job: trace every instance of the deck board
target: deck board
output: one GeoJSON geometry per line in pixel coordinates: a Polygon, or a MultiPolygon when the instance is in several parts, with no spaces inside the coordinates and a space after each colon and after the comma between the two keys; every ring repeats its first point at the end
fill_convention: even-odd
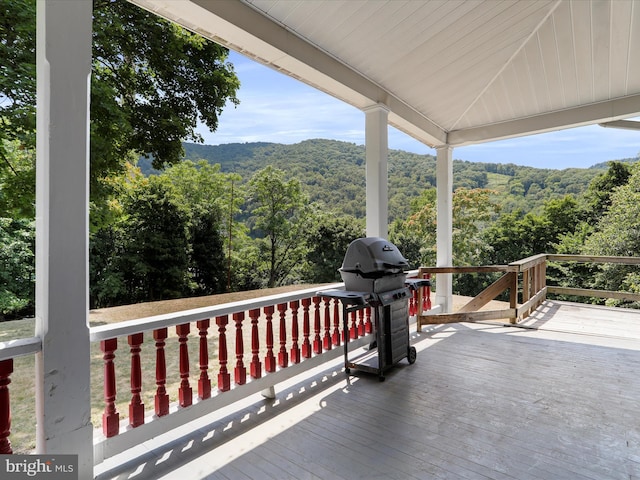
{"type": "Polygon", "coordinates": [[[483,324],[432,325],[411,337],[418,351],[417,363],[408,366],[405,359],[388,373],[383,383],[376,376],[360,372],[346,376],[339,361],[322,367],[314,378],[296,379],[279,387],[276,402],[256,398],[231,415],[210,419],[195,428],[195,434],[175,439],[170,447],[150,447],[153,457],[166,459],[157,464],[148,456],[128,463],[101,474],[99,478],[142,478],[357,479],[541,479],[640,480],[640,417],[637,403],[640,393],[640,313],[548,301],[523,323],[535,330],[483,324]]]}

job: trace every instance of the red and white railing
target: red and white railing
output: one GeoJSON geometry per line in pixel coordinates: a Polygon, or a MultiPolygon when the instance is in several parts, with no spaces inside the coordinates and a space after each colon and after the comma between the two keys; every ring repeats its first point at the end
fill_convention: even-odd
{"type": "MultiPolygon", "coordinates": [[[[133,446],[255,393],[272,391],[276,384],[341,355],[344,338],[339,301],[321,296],[315,288],[286,294],[186,311],[92,328],[91,342],[100,342],[104,365],[104,408],[101,432],[94,437],[94,464],[126,450],[133,446]],[[147,411],[141,401],[142,377],[153,372],[143,372],[140,360],[144,337],[151,334],[155,344],[155,381],[154,408],[147,411]],[[131,392],[117,392],[114,362],[119,345],[125,338],[129,349],[131,392]],[[174,393],[167,390],[166,354],[169,342],[178,342],[179,385],[174,393]],[[118,395],[131,396],[125,421],[116,407],[118,395]],[[188,346],[197,341],[197,358],[190,359],[188,346]],[[197,373],[192,375],[192,365],[197,373]]],[[[372,331],[371,314],[363,310],[359,316],[351,315],[347,334],[353,347],[366,344],[372,331]]],[[[333,284],[324,289],[340,288],[343,284],[333,284]]]]}
{"type": "MultiPolygon", "coordinates": [[[[11,424],[11,412],[10,391],[9,386],[11,382],[11,378],[14,368],[14,359],[24,356],[33,355],[42,350],[42,344],[40,338],[33,337],[31,338],[21,339],[4,342],[0,342],[0,454],[9,454],[13,453],[10,440],[11,424]]],[[[35,430],[35,419],[34,421],[34,432],[35,430]]]]}
{"type": "MultiPolygon", "coordinates": [[[[275,385],[342,355],[345,335],[349,335],[349,348],[355,348],[370,343],[373,329],[371,311],[366,309],[351,313],[347,323],[347,332],[343,331],[342,310],[339,300],[321,296],[321,290],[343,288],[343,284],[333,284],[320,289],[307,289],[284,294],[161,315],[90,328],[90,342],[98,343],[102,355],[104,395],[102,426],[94,437],[94,464],[168,431],[256,393],[273,394],[275,385]],[[144,405],[143,379],[151,376],[155,381],[152,405],[144,405]],[[116,375],[123,370],[121,355],[125,355],[130,388],[122,389],[123,381],[116,375]],[[149,348],[154,362],[150,372],[144,370],[142,359],[143,350],[149,356],[149,348]],[[177,371],[173,371],[167,362],[177,349],[177,371]],[[116,369],[116,359],[121,361],[116,369]]],[[[13,359],[20,356],[36,354],[42,349],[39,337],[0,343],[0,454],[12,453],[10,439],[11,420],[9,387],[13,370],[13,359]]],[[[418,310],[417,297],[410,298],[409,310],[413,314],[418,310]]]]}

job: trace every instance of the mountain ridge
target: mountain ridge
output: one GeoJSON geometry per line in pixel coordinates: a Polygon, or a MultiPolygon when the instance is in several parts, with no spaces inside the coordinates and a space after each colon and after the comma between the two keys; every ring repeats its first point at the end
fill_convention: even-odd
{"type": "MultiPolygon", "coordinates": [[[[329,209],[361,218],[365,216],[365,146],[337,140],[310,139],[294,144],[283,144],[267,142],[254,142],[211,145],[184,143],[185,159],[193,161],[204,160],[212,164],[219,164],[222,172],[239,174],[246,183],[253,174],[269,165],[281,169],[300,181],[311,201],[322,203],[329,209]]],[[[571,194],[578,195],[583,192],[594,177],[608,166],[608,162],[585,168],[544,169],[507,163],[472,162],[458,159],[453,160],[454,188],[487,188],[495,191],[493,199],[501,204],[503,211],[521,210],[526,213],[540,208],[546,200],[571,194]]],[[[390,220],[406,218],[410,211],[411,201],[419,196],[424,189],[435,187],[436,157],[429,154],[417,154],[391,148],[388,155],[390,220]]],[[[151,167],[151,160],[141,158],[138,164],[145,175],[156,173],[151,167]]],[[[637,162],[638,157],[619,161],[637,162]]]]}

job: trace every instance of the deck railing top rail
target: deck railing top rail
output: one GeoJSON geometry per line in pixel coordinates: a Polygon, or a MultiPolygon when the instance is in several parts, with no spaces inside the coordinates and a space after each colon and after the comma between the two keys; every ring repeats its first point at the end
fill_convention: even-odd
{"type": "Polygon", "coordinates": [[[0,342],[0,361],[33,354],[42,350],[42,340],[38,337],[31,337],[0,342]]]}
{"type": "Polygon", "coordinates": [[[535,266],[546,262],[547,258],[547,254],[537,254],[511,263],[508,265],[515,267],[520,271],[527,270],[535,266]]]}
{"type": "Polygon", "coordinates": [[[96,342],[116,337],[125,336],[143,331],[148,331],[193,322],[204,319],[225,315],[230,315],[237,312],[261,308],[272,305],[299,300],[314,295],[318,291],[344,288],[344,284],[339,283],[299,290],[289,293],[279,294],[217,305],[163,314],[120,322],[116,324],[103,325],[90,328],[90,341],[96,342]]]}
{"type": "Polygon", "coordinates": [[[640,265],[640,257],[620,256],[598,256],[576,255],[552,254],[546,254],[545,257],[550,261],[567,262],[590,263],[610,263],[628,265],[640,265]]]}

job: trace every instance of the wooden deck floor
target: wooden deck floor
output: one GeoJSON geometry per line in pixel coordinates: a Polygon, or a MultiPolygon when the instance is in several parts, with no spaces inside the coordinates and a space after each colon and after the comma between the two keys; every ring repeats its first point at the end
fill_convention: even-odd
{"type": "Polygon", "coordinates": [[[173,479],[443,479],[594,479],[640,480],[640,313],[548,301],[524,323],[537,330],[477,324],[453,324],[426,328],[411,339],[418,351],[417,363],[410,366],[404,360],[387,374],[386,381],[380,383],[376,376],[357,372],[347,378],[339,362],[317,371],[315,377],[296,381],[279,390],[275,402],[253,397],[234,412],[219,412],[174,434],[169,446],[143,445],[131,453],[127,463],[118,458],[104,464],[98,478],[173,479]]]}

